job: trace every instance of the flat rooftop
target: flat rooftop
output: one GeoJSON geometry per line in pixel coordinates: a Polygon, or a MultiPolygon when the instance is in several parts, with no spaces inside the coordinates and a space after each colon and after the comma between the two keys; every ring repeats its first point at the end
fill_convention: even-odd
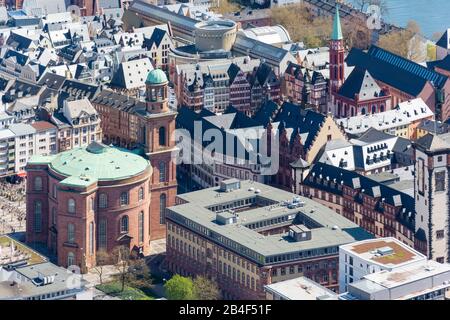
{"type": "Polygon", "coordinates": [[[326,300],[337,299],[337,295],[332,291],[324,287],[319,284],[312,281],[305,277],[297,278],[285,281],[279,282],[265,286],[265,290],[273,294],[280,296],[286,300],[326,300]]]}
{"type": "Polygon", "coordinates": [[[48,260],[35,251],[20,242],[15,240],[8,236],[4,235],[0,235],[0,266],[7,265],[23,261],[27,261],[27,265],[31,265],[41,263],[48,260]],[[11,249],[11,245],[13,245],[13,249],[11,249]]]}
{"type": "MultiPolygon", "coordinates": [[[[359,284],[357,281],[355,284],[368,287],[377,290],[377,288],[384,288],[391,289],[399,286],[418,281],[418,280],[433,277],[444,274],[446,275],[446,279],[450,278],[450,264],[444,263],[439,263],[430,259],[429,261],[422,264],[416,264],[399,268],[394,271],[389,271],[385,270],[367,275],[362,278],[368,282],[359,284]]],[[[444,283],[437,283],[434,285],[440,285],[444,283]]]]}
{"type": "Polygon", "coordinates": [[[185,203],[168,208],[168,219],[176,222],[198,233],[202,233],[213,240],[233,250],[252,254],[253,258],[264,264],[265,257],[283,254],[297,254],[301,251],[307,251],[324,248],[335,248],[340,245],[372,238],[370,234],[351,221],[343,217],[332,210],[312,200],[263,184],[250,181],[240,181],[240,188],[229,192],[222,192],[219,186],[176,196],[185,203]],[[311,229],[311,240],[298,242],[294,242],[285,233],[266,236],[259,234],[258,230],[292,225],[293,224],[302,224],[311,229]],[[221,225],[216,222],[216,213],[230,211],[239,215],[236,223],[221,225]],[[291,205],[294,198],[300,205],[291,205]],[[245,205],[247,201],[256,205],[245,205]],[[235,206],[244,204],[245,211],[242,206],[235,206]]]}
{"type": "Polygon", "coordinates": [[[368,240],[355,244],[342,245],[341,248],[356,254],[361,258],[376,264],[387,267],[398,267],[413,262],[426,260],[426,257],[422,254],[411,248],[394,238],[386,238],[382,239],[378,239],[368,240]]]}
{"type": "Polygon", "coordinates": [[[0,299],[13,299],[44,295],[74,289],[77,291],[83,291],[86,281],[82,279],[82,275],[74,274],[68,270],[57,266],[49,262],[44,262],[35,265],[17,268],[15,271],[24,277],[30,280],[36,279],[40,276],[54,277],[54,281],[52,283],[45,285],[37,285],[31,281],[26,281],[19,284],[12,285],[11,281],[6,281],[0,282],[0,299]],[[79,283],[79,287],[73,287],[77,282],[79,283]]]}

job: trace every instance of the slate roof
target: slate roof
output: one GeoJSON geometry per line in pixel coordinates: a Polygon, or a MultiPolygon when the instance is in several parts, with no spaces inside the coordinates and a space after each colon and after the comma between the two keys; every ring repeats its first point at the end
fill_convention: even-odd
{"type": "Polygon", "coordinates": [[[383,94],[381,89],[373,78],[368,71],[360,68],[356,67],[351,73],[342,86],[339,91],[338,94],[353,100],[355,99],[355,95],[358,94],[361,101],[368,100],[376,98],[383,94]]]}
{"type": "Polygon", "coordinates": [[[137,59],[124,62],[120,64],[118,69],[114,75],[111,81],[111,86],[126,89],[133,89],[140,88],[144,87],[148,74],[153,70],[153,66],[151,62],[150,58],[146,57],[145,58],[137,59]]]}
{"type": "Polygon", "coordinates": [[[29,57],[16,51],[12,50],[8,50],[5,54],[3,58],[4,60],[11,58],[15,59],[16,63],[22,66],[25,66],[27,63],[29,59],[29,57]]]}
{"type": "MultiPolygon", "coordinates": [[[[192,137],[194,137],[194,122],[201,122],[202,134],[210,129],[214,129],[218,130],[222,133],[223,141],[222,153],[235,157],[235,161],[252,159],[249,152],[252,147],[257,145],[255,141],[250,140],[246,148],[244,145],[239,134],[239,129],[251,128],[258,127],[262,129],[263,127],[258,125],[258,123],[245,115],[244,113],[237,111],[233,108],[229,109],[228,112],[222,115],[211,115],[208,111],[197,113],[186,107],[181,107],[178,111],[176,122],[177,129],[185,129],[189,131],[192,137]],[[244,150],[244,154],[243,154],[237,150],[244,150]]],[[[207,147],[212,142],[202,141],[202,146],[207,147]]],[[[257,157],[258,162],[260,160],[259,153],[257,157]]]]}
{"type": "Polygon", "coordinates": [[[318,132],[325,121],[326,116],[311,110],[304,109],[300,106],[289,102],[284,102],[279,109],[275,103],[267,103],[263,105],[254,116],[253,119],[257,120],[262,126],[266,127],[270,120],[275,123],[279,123],[278,130],[288,129],[287,130],[289,134],[288,137],[292,140],[298,133],[302,138],[302,143],[306,151],[311,147],[318,132]]]}
{"type": "Polygon", "coordinates": [[[436,45],[442,48],[447,49],[450,47],[450,37],[449,39],[450,32],[449,34],[450,29],[447,29],[443,35],[441,37],[436,43],[436,45]]]}
{"type": "Polygon", "coordinates": [[[238,67],[235,63],[231,63],[227,71],[228,73],[230,85],[231,84],[233,83],[235,78],[239,72],[240,70],[239,65],[238,67]]]}
{"type": "Polygon", "coordinates": [[[414,230],[416,210],[414,198],[409,195],[382,184],[358,173],[323,163],[317,162],[312,168],[304,181],[304,185],[342,196],[343,192],[341,186],[344,185],[352,189],[359,189],[358,195],[355,197],[355,201],[361,201],[360,193],[369,196],[378,198],[375,207],[378,212],[383,213],[384,211],[381,205],[383,198],[386,203],[395,207],[401,207],[400,211],[395,218],[410,230],[414,230]],[[411,212],[411,217],[408,216],[411,212]]]}
{"type": "Polygon", "coordinates": [[[373,78],[409,94],[416,97],[420,94],[427,82],[431,83],[437,88],[442,88],[448,79],[447,77],[423,66],[375,46],[371,46],[368,52],[366,53],[359,49],[353,48],[347,56],[346,61],[349,66],[354,66],[369,71],[373,78]]]}
{"type": "Polygon", "coordinates": [[[268,123],[273,120],[276,115],[276,113],[279,108],[278,104],[272,101],[266,101],[257,111],[252,118],[262,124],[265,127],[267,127],[268,123]]]}
{"type": "Polygon", "coordinates": [[[18,51],[21,51],[26,50],[30,47],[33,42],[33,39],[24,36],[15,32],[11,32],[11,33],[6,42],[7,45],[18,51]]]}
{"type": "Polygon", "coordinates": [[[381,131],[379,131],[373,128],[370,128],[358,138],[358,140],[367,143],[371,143],[392,138],[393,136],[381,131]]]}
{"type": "Polygon", "coordinates": [[[443,59],[441,60],[428,63],[428,67],[432,69],[437,68],[435,67],[448,71],[450,71],[450,55],[448,55],[443,59]]]}
{"type": "Polygon", "coordinates": [[[62,87],[66,78],[62,76],[48,72],[41,77],[41,78],[38,83],[38,85],[46,85],[48,88],[56,90],[60,90],[62,87]]]}
{"type": "Polygon", "coordinates": [[[14,82],[9,88],[2,98],[3,102],[11,102],[17,99],[18,98],[23,97],[27,95],[33,96],[37,94],[41,89],[41,87],[35,84],[33,84],[20,80],[15,80],[14,82]]]}
{"type": "Polygon", "coordinates": [[[71,79],[66,79],[63,84],[61,88],[61,90],[69,94],[70,96],[75,97],[87,97],[88,99],[92,99],[98,91],[99,87],[95,85],[90,84],[71,79]]]}
{"type": "Polygon", "coordinates": [[[152,44],[156,44],[156,47],[159,47],[167,32],[164,30],[157,28],[155,28],[150,38],[144,38],[143,45],[143,47],[147,48],[149,50],[154,45],[152,44]]]}
{"type": "Polygon", "coordinates": [[[94,99],[93,98],[91,103],[104,105],[108,106],[130,113],[134,113],[135,110],[140,109],[145,109],[145,103],[134,98],[127,96],[108,90],[103,90],[98,93],[94,99]]]}
{"type": "Polygon", "coordinates": [[[415,144],[416,145],[428,151],[434,152],[447,150],[450,149],[450,144],[445,140],[441,138],[443,135],[440,136],[431,134],[427,134],[416,141],[415,144]]]}

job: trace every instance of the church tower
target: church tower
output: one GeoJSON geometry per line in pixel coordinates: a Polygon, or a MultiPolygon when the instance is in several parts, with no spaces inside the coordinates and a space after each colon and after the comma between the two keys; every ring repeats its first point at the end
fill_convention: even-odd
{"type": "Polygon", "coordinates": [[[333,24],[333,30],[330,42],[330,94],[332,95],[338,92],[344,81],[344,59],[345,53],[343,37],[340,19],[339,8],[339,4],[336,4],[336,11],[333,24]]]}
{"type": "Polygon", "coordinates": [[[166,75],[161,69],[155,69],[150,72],[146,80],[146,102],[145,115],[140,120],[141,139],[145,148],[145,152],[151,163],[153,170],[151,181],[150,226],[150,240],[159,239],[165,237],[165,208],[174,205],[177,192],[176,167],[175,159],[171,159],[176,146],[174,139],[175,123],[177,112],[169,108],[169,99],[168,80],[166,75]]]}

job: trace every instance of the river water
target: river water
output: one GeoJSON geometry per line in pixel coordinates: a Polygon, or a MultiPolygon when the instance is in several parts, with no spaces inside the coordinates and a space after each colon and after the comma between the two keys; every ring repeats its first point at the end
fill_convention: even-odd
{"type": "Polygon", "coordinates": [[[386,16],[383,17],[384,20],[400,26],[405,26],[409,20],[415,20],[420,25],[422,33],[430,39],[435,32],[442,33],[448,28],[450,28],[450,0],[384,0],[387,5],[387,11],[386,16]]]}

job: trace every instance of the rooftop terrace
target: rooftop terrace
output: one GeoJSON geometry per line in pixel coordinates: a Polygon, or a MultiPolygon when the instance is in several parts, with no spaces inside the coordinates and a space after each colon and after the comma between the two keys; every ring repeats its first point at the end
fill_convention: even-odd
{"type": "Polygon", "coordinates": [[[343,246],[345,249],[357,254],[362,258],[388,267],[396,267],[405,265],[411,262],[422,261],[426,259],[424,255],[418,252],[399,241],[392,238],[382,239],[368,240],[355,245],[347,245],[343,246]]]}

